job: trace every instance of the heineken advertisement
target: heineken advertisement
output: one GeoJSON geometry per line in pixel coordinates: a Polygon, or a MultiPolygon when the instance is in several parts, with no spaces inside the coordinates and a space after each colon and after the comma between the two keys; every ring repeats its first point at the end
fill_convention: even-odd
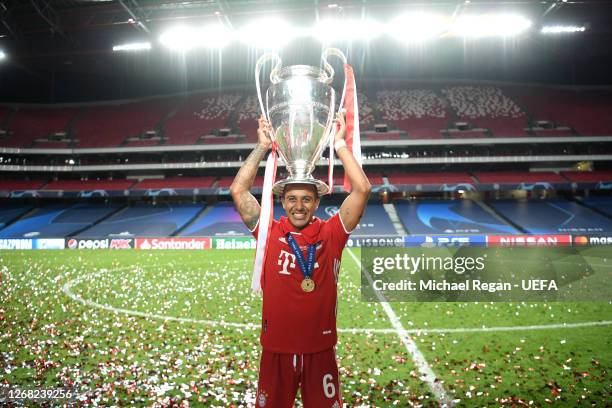
{"type": "Polygon", "coordinates": [[[225,238],[213,238],[213,249],[256,249],[256,239],[249,237],[227,237],[225,238]]]}

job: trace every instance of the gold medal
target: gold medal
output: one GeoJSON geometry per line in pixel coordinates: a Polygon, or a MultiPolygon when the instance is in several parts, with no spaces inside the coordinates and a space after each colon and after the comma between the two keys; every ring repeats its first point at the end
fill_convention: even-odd
{"type": "Polygon", "coordinates": [[[315,289],[315,285],[314,281],[310,278],[306,278],[301,282],[301,286],[304,292],[311,292],[315,289]]]}

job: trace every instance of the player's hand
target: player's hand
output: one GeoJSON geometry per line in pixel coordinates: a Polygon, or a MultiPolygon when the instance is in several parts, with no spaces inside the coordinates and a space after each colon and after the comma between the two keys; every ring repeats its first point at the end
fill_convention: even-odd
{"type": "Polygon", "coordinates": [[[340,140],[344,140],[345,136],[346,125],[345,120],[345,111],[343,110],[336,114],[336,117],[334,121],[337,130],[335,134],[334,141],[335,142],[339,141],[340,140]]]}
{"type": "Polygon", "coordinates": [[[272,127],[269,122],[265,119],[263,115],[258,119],[258,128],[257,132],[258,138],[258,144],[266,148],[270,148],[272,144],[271,134],[273,133],[272,127]]]}

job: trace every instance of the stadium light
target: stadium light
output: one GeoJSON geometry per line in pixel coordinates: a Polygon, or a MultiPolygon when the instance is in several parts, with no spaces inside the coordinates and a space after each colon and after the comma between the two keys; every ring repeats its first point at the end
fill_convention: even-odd
{"type": "Polygon", "coordinates": [[[160,36],[159,40],[162,44],[170,49],[181,52],[184,52],[196,47],[199,41],[199,30],[192,27],[182,26],[176,26],[166,31],[160,36]]]}
{"type": "Polygon", "coordinates": [[[195,48],[202,47],[216,49],[220,49],[224,47],[233,40],[233,34],[228,28],[220,24],[215,24],[202,27],[178,26],[169,29],[160,36],[160,42],[167,47],[173,50],[181,52],[185,52],[195,48]]]}
{"type": "Polygon", "coordinates": [[[374,39],[383,33],[382,25],[375,21],[371,20],[321,20],[315,27],[312,34],[322,42],[327,43],[335,41],[349,41],[353,40],[357,41],[362,40],[368,41],[374,39]]]}
{"type": "Polygon", "coordinates": [[[484,15],[468,15],[459,17],[453,25],[451,32],[456,35],[475,38],[493,36],[501,36],[505,37],[517,35],[531,27],[532,22],[524,17],[518,15],[506,14],[488,14],[484,15]]]}
{"type": "Polygon", "coordinates": [[[234,39],[234,35],[232,31],[227,27],[221,24],[214,24],[203,27],[201,31],[201,35],[202,45],[207,48],[216,49],[222,49],[227,45],[234,39]]]}
{"type": "Polygon", "coordinates": [[[255,21],[242,28],[238,33],[239,39],[246,44],[259,48],[272,49],[272,50],[281,48],[296,37],[300,35],[300,31],[292,26],[286,21],[276,18],[268,18],[255,21]]]}
{"type": "Polygon", "coordinates": [[[6,58],[6,55],[4,51],[0,51],[0,61],[3,60],[7,59],[6,58]]]}
{"type": "Polygon", "coordinates": [[[555,25],[553,26],[544,26],[541,30],[541,34],[556,34],[571,33],[582,32],[586,31],[586,27],[582,26],[567,26],[555,25]]]}
{"type": "Polygon", "coordinates": [[[117,45],[113,46],[113,51],[117,52],[124,51],[134,51],[149,50],[152,48],[150,42],[141,42],[139,43],[129,43],[117,45]]]}
{"type": "Polygon", "coordinates": [[[441,15],[422,13],[407,13],[393,19],[386,29],[387,34],[403,42],[418,42],[437,37],[444,32],[448,30],[449,26],[449,21],[441,15]]]}

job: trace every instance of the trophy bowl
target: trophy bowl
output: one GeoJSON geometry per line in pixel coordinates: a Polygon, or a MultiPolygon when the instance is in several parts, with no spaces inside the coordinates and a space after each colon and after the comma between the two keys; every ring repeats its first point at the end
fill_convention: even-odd
{"type": "Polygon", "coordinates": [[[277,144],[279,154],[285,163],[289,177],[276,183],[273,188],[274,193],[281,194],[286,184],[311,184],[316,185],[319,196],[329,193],[329,187],[323,182],[314,178],[312,173],[325,148],[329,143],[332,132],[333,117],[335,102],[335,91],[328,83],[332,81],[323,70],[311,66],[297,65],[283,68],[274,79],[266,94],[266,111],[273,130],[272,138],[277,144]]]}
{"type": "Polygon", "coordinates": [[[306,184],[315,185],[320,196],[330,193],[330,189],[324,182],[313,177],[312,173],[325,148],[329,145],[335,130],[333,125],[336,101],[336,94],[331,85],[335,71],[327,61],[327,57],[332,55],[338,57],[346,64],[346,58],[339,49],[329,48],[322,53],[322,68],[305,65],[294,65],[281,68],[282,60],[277,54],[271,53],[262,55],[257,62],[255,70],[257,92],[261,111],[272,127],[271,137],[277,147],[277,151],[284,162],[289,174],[287,178],[274,184],[272,192],[280,195],[287,184],[306,184]],[[274,66],[270,74],[270,85],[265,94],[265,106],[263,101],[260,83],[260,72],[263,65],[268,60],[274,60],[274,66]]]}

